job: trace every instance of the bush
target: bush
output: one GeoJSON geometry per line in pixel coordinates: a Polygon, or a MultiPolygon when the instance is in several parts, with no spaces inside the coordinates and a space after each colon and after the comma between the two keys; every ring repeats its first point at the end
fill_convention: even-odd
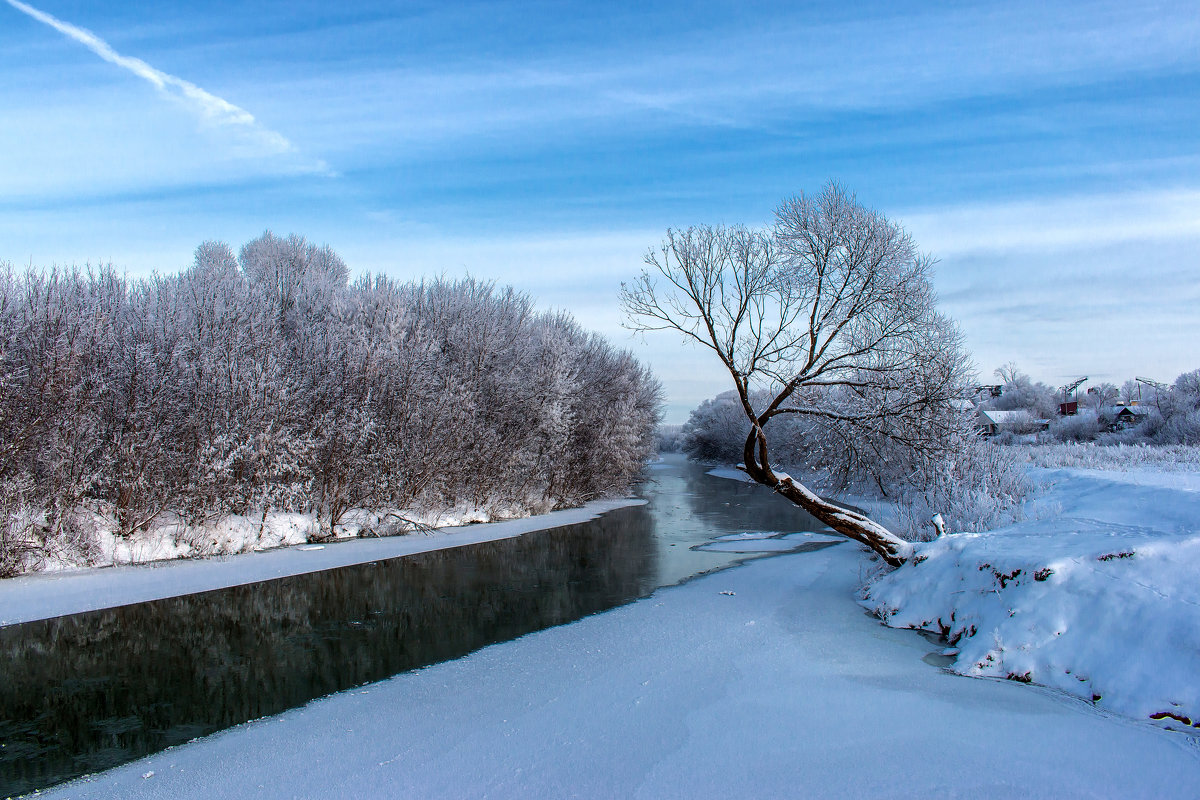
{"type": "Polygon", "coordinates": [[[1060,417],[1053,421],[1049,429],[1049,435],[1058,441],[1071,442],[1087,442],[1094,441],[1100,434],[1100,423],[1094,415],[1081,413],[1077,415],[1060,417]]]}
{"type": "Polygon", "coordinates": [[[948,532],[971,532],[988,530],[1018,521],[1021,517],[1021,504],[1033,488],[1012,451],[977,438],[962,443],[947,460],[937,462],[907,485],[902,487],[896,502],[903,535],[911,540],[926,541],[935,536],[930,520],[934,514],[941,513],[948,532]]]}

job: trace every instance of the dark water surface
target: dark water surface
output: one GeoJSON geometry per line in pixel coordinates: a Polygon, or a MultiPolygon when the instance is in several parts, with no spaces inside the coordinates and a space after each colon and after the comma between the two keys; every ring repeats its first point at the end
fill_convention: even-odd
{"type": "Polygon", "coordinates": [[[705,475],[702,468],[670,455],[638,490],[648,504],[615,510],[595,520],[504,540],[437,551],[179,597],[0,628],[0,797],[23,793],[103,769],[259,717],[275,714],[328,694],[469,653],[473,650],[627,603],[695,575],[725,566],[746,556],[689,549],[719,536],[747,531],[818,531],[819,523],[763,488],[705,475]]]}

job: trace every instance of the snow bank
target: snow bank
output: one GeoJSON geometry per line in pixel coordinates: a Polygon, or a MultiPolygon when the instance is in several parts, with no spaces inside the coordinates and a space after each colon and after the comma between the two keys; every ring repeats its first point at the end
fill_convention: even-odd
{"type": "Polygon", "coordinates": [[[1078,470],[1044,472],[1050,486],[1040,501],[1042,518],[984,533],[952,535],[921,546],[914,561],[869,583],[863,604],[892,625],[940,632],[949,638],[956,672],[1032,682],[1069,692],[1101,707],[1139,718],[1159,719],[1171,727],[1200,726],[1200,496],[1187,480],[1155,480],[1150,474],[1124,475],[1078,470]]]}
{"type": "Polygon", "coordinates": [[[338,541],[318,550],[303,545],[203,559],[160,561],[143,565],[93,568],[35,574],[0,580],[0,626],[223,588],[429,551],[513,537],[529,532],[582,522],[619,507],[644,504],[644,499],[594,501],[578,509],[559,511],[532,517],[454,528],[441,528],[431,533],[338,541]]]}
{"type": "MultiPolygon", "coordinates": [[[[165,513],[154,523],[127,536],[119,535],[115,515],[86,511],[86,527],[91,533],[91,544],[82,550],[68,548],[50,549],[34,572],[53,572],[99,566],[134,565],[166,560],[232,555],[292,546],[313,541],[321,534],[316,513],[271,512],[246,515],[228,514],[194,525],[187,524],[175,515],[165,513]]],[[[416,530],[452,527],[533,516],[546,509],[530,503],[525,505],[491,506],[487,509],[467,504],[435,511],[354,509],[343,515],[342,520],[334,529],[334,539],[341,540],[368,537],[402,535],[416,530]]]]}

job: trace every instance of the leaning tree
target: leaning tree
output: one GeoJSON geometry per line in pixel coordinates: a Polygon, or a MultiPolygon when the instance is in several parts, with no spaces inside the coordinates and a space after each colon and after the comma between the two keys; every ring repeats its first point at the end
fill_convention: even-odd
{"type": "Polygon", "coordinates": [[[661,247],[646,254],[646,268],[632,284],[622,286],[622,300],[630,326],[639,331],[672,330],[714,352],[730,375],[748,424],[741,467],[754,481],[769,487],[835,530],[870,547],[888,563],[898,567],[912,555],[912,545],[864,515],[829,502],[770,463],[770,422],[788,414],[810,419],[814,430],[828,430],[863,468],[898,458],[909,465],[936,460],[961,418],[956,409],[969,368],[957,327],[938,312],[930,278],[932,259],[920,253],[908,233],[882,215],[859,204],[854,196],[831,182],[819,194],[791,197],[777,208],[771,230],[705,226],[669,231],[661,247]]]}

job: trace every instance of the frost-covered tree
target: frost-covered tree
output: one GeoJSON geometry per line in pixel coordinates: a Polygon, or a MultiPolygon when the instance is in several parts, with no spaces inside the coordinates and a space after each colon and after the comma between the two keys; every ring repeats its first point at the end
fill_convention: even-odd
{"type": "Polygon", "coordinates": [[[1126,405],[1130,405],[1141,400],[1140,384],[1136,380],[1130,379],[1124,382],[1119,391],[1119,400],[1126,405]]]}
{"type": "Polygon", "coordinates": [[[321,536],[332,536],[350,508],[438,510],[464,505],[504,514],[545,511],[627,488],[653,450],[660,403],[660,386],[644,366],[562,313],[538,313],[527,296],[475,280],[406,283],[368,275],[348,284],[346,264],[330,249],[293,235],[282,239],[268,232],[241,248],[239,257],[223,242],[203,242],[190,266],[177,275],[130,281],[110,268],[16,272],[0,268],[0,513],[0,573],[27,570],[54,550],[87,561],[93,520],[110,519],[119,534],[130,537],[166,518],[197,526],[226,514],[265,515],[274,510],[315,515],[321,536]]]}
{"type": "Polygon", "coordinates": [[[1086,394],[1086,405],[1099,411],[1114,405],[1120,397],[1121,390],[1114,384],[1110,382],[1101,382],[1089,388],[1086,394]]]}
{"type": "Polygon", "coordinates": [[[1161,423],[1153,435],[1155,441],[1166,444],[1200,444],[1200,369],[1179,375],[1169,390],[1158,394],[1156,405],[1161,414],[1161,423]]]}
{"type": "Polygon", "coordinates": [[[681,431],[682,451],[697,460],[731,462],[740,460],[748,427],[748,421],[736,391],[730,390],[703,402],[691,412],[681,431]]]}
{"type": "Polygon", "coordinates": [[[963,394],[969,367],[956,326],[938,312],[929,276],[931,263],[901,227],[862,205],[843,188],[831,183],[817,195],[799,195],[781,203],[771,230],[703,226],[669,233],[659,249],[646,254],[646,268],[636,282],[623,288],[623,301],[630,324],[639,331],[672,330],[712,351],[728,372],[748,428],[742,447],[743,468],[751,478],[783,495],[837,531],[869,546],[890,564],[900,565],[911,555],[912,545],[866,516],[834,505],[771,465],[773,421],[795,416],[827,431],[855,450],[855,463],[866,464],[886,457],[894,447],[905,453],[912,464],[938,460],[961,421],[956,402],[963,394]],[[770,401],[757,408],[752,400],[755,390],[769,391],[770,401]]]}
{"type": "Polygon", "coordinates": [[[1040,382],[1034,382],[1031,377],[1024,373],[1014,363],[1010,362],[994,370],[994,374],[1002,381],[1003,387],[1001,396],[990,401],[986,406],[1000,410],[1028,410],[1038,419],[1053,419],[1058,413],[1059,404],[1061,400],[1057,391],[1052,387],[1040,382]]]}

